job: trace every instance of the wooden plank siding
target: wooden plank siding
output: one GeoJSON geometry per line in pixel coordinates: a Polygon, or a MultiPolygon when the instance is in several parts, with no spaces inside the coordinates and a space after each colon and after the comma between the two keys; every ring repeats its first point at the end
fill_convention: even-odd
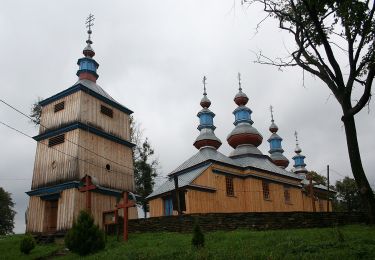
{"type": "Polygon", "coordinates": [[[80,122],[84,123],[100,129],[106,132],[126,140],[130,141],[130,134],[129,115],[97,99],[86,93],[82,92],[81,96],[80,109],[80,122]],[[113,118],[110,117],[100,112],[101,105],[111,108],[113,111],[113,118]]]}
{"type": "Polygon", "coordinates": [[[71,123],[76,122],[80,120],[81,98],[83,91],[79,91],[72,94],[62,98],[42,107],[42,111],[40,121],[40,126],[39,133],[41,134],[49,130],[58,128],[59,127],[71,123]],[[61,102],[65,102],[64,109],[59,111],[55,113],[54,108],[56,104],[61,102]]]}
{"type": "Polygon", "coordinates": [[[51,129],[55,129],[61,126],[78,121],[100,129],[106,132],[128,141],[130,140],[130,134],[129,115],[121,111],[82,91],[79,91],[55,101],[42,107],[40,134],[45,132],[51,129]],[[101,105],[108,107],[113,110],[113,118],[107,116],[100,112],[101,105]],[[54,106],[61,102],[65,102],[64,109],[54,113],[54,106]]]}
{"type": "MultiPolygon", "coordinates": [[[[77,188],[64,190],[60,193],[60,197],[58,200],[57,223],[57,231],[64,231],[70,228],[81,210],[85,210],[85,205],[86,197],[85,193],[79,192],[77,188]]],[[[29,209],[27,213],[27,227],[26,231],[34,233],[46,232],[48,227],[46,221],[48,201],[43,200],[37,196],[31,196],[29,203],[29,209]]],[[[103,211],[114,210],[117,201],[116,197],[106,195],[94,192],[91,192],[92,199],[92,205],[91,212],[97,225],[102,228],[102,215],[103,211]]],[[[137,209],[134,207],[129,209],[129,218],[132,219],[138,218],[137,209]]],[[[123,210],[119,211],[119,215],[123,217],[123,210]]],[[[118,201],[122,204],[122,199],[118,201]]]]}
{"type": "Polygon", "coordinates": [[[77,130],[79,133],[79,144],[87,149],[79,147],[78,157],[84,161],[78,161],[79,169],[79,178],[83,178],[86,174],[96,178],[96,181],[101,185],[110,188],[130,191],[134,192],[134,180],[133,161],[132,156],[133,156],[131,148],[103,138],[83,130],[77,130]],[[105,169],[107,164],[110,166],[110,170],[105,169]],[[98,156],[97,154],[101,155],[102,157],[98,156]],[[111,159],[109,160],[103,158],[105,158],[111,159]]]}
{"type": "MultiPolygon", "coordinates": [[[[212,213],[216,212],[225,213],[252,212],[277,212],[300,211],[312,211],[311,198],[301,191],[303,189],[292,185],[298,185],[301,181],[275,175],[271,173],[260,172],[253,170],[248,170],[242,171],[239,169],[213,164],[191,183],[202,186],[214,188],[216,192],[207,192],[188,188],[185,194],[186,204],[186,214],[203,213],[212,213]],[[228,196],[226,190],[226,174],[213,172],[216,168],[230,173],[233,180],[234,196],[228,196]],[[262,180],[268,181],[269,187],[270,199],[264,199],[263,194],[262,180]],[[286,187],[289,190],[290,198],[289,202],[285,200],[284,191],[286,187]],[[232,174],[244,175],[244,174],[251,176],[246,178],[241,178],[232,174]],[[279,181],[287,182],[281,184],[279,181]],[[263,177],[267,179],[259,178],[263,177]]],[[[153,217],[164,215],[164,207],[163,198],[158,198],[150,199],[150,215],[153,217]]],[[[327,200],[320,199],[324,206],[322,211],[327,211],[327,200]]],[[[317,213],[320,209],[318,200],[317,199],[316,204],[317,213]]]]}
{"type": "Polygon", "coordinates": [[[78,143],[79,135],[79,129],[65,133],[65,139],[71,140],[72,142],[65,141],[64,143],[49,147],[48,146],[48,139],[43,140],[38,142],[36,152],[31,189],[36,189],[42,187],[49,186],[73,180],[79,180],[78,169],[78,146],[73,143],[78,143]]]}

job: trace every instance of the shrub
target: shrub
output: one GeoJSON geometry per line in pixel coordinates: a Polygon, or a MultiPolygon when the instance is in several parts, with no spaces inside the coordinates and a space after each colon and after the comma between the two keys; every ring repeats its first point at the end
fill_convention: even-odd
{"type": "Polygon", "coordinates": [[[28,234],[21,240],[20,247],[20,251],[25,254],[29,254],[31,251],[31,250],[35,248],[36,244],[35,239],[29,234],[28,234]]]}
{"type": "Polygon", "coordinates": [[[204,235],[201,229],[197,220],[195,220],[193,231],[192,245],[197,248],[205,247],[204,246],[204,235]]]}
{"type": "Polygon", "coordinates": [[[65,243],[66,247],[72,251],[81,255],[85,255],[104,249],[105,245],[104,233],[100,230],[98,226],[94,224],[94,220],[90,214],[85,211],[81,211],[77,219],[73,224],[73,226],[67,233],[65,237],[65,243]]]}

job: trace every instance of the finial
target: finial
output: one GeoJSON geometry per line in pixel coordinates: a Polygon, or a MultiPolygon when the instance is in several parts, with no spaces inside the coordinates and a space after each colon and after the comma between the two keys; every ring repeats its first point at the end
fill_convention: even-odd
{"type": "Polygon", "coordinates": [[[86,20],[86,26],[88,29],[87,34],[88,32],[88,40],[85,42],[88,44],[92,44],[91,37],[92,32],[91,27],[94,25],[93,22],[95,20],[94,16],[90,13],[86,20]]]}
{"type": "Polygon", "coordinates": [[[294,134],[296,139],[296,143],[298,146],[298,134],[296,130],[294,134]]]}
{"type": "Polygon", "coordinates": [[[273,107],[271,104],[270,108],[271,116],[271,122],[274,122],[273,113],[273,107]]]}
{"type": "Polygon", "coordinates": [[[204,91],[203,95],[207,96],[205,95],[207,95],[206,90],[206,86],[207,82],[206,84],[207,77],[205,75],[203,78],[203,82],[202,80],[204,87],[204,91]]]}
{"type": "Polygon", "coordinates": [[[242,91],[241,82],[241,75],[238,71],[238,81],[239,87],[239,91],[242,91]]]}

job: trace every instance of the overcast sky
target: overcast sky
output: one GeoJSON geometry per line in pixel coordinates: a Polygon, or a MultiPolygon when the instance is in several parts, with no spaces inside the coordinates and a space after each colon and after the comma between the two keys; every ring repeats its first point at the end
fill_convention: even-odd
{"type": "MultiPolygon", "coordinates": [[[[219,151],[227,155],[233,149],[226,143],[226,137],[234,127],[232,111],[236,108],[233,98],[237,91],[237,73],[242,72],[243,91],[250,97],[248,105],[253,112],[254,127],[264,136],[260,150],[267,155],[270,119],[269,105],[273,104],[275,120],[279,127],[286,156],[291,160],[295,146],[294,131],[298,131],[302,152],[306,157],[307,169],[325,174],[326,165],[330,164],[332,170],[331,179],[336,180],[342,178],[339,174],[352,176],[350,167],[339,105],[322,82],[306,74],[304,84],[302,70],[297,68],[281,71],[273,67],[255,64],[253,51],[261,51],[271,57],[287,55],[286,47],[291,46],[290,35],[280,32],[274,20],[265,21],[258,34],[254,36],[256,24],[265,16],[260,6],[243,7],[239,1],[218,0],[164,1],[20,1],[2,1],[0,12],[0,80],[1,98],[29,114],[31,104],[39,97],[46,98],[67,88],[76,82],[77,60],[85,46],[86,32],[84,22],[90,11],[96,18],[93,33],[93,47],[96,52],[95,60],[100,64],[98,84],[117,100],[134,111],[134,116],[142,125],[145,134],[150,140],[160,161],[160,173],[165,175],[198,151],[192,145],[198,135],[196,114],[200,109],[199,103],[202,96],[202,77],[206,74],[208,96],[212,102],[211,110],[215,113],[216,135],[224,142],[219,151]]],[[[28,197],[25,192],[30,190],[36,144],[33,140],[0,125],[0,186],[11,193],[16,205],[16,232],[24,232],[24,213],[28,203],[28,197]]],[[[375,170],[374,149],[375,113],[368,113],[366,109],[357,115],[357,128],[363,164],[371,184],[375,184],[375,170]]],[[[0,103],[0,121],[7,123],[31,135],[37,135],[37,129],[24,118],[0,103]]]]}

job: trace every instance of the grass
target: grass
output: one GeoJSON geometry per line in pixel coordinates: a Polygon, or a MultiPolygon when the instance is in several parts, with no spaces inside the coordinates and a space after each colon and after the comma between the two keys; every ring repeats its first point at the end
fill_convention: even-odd
{"type": "MultiPolygon", "coordinates": [[[[131,234],[128,243],[117,241],[115,237],[108,237],[105,250],[84,258],[89,259],[172,259],[292,259],[375,259],[375,228],[360,225],[335,228],[324,228],[268,231],[252,231],[244,230],[211,232],[205,234],[206,243],[204,248],[197,250],[191,247],[192,234],[168,233],[153,233],[131,234]]],[[[0,240],[0,259],[34,259],[48,255],[63,247],[57,245],[37,246],[27,258],[19,252],[19,243],[21,236],[16,235],[0,240]]],[[[78,259],[78,255],[70,253],[64,256],[55,258],[62,259],[78,259]]]]}

